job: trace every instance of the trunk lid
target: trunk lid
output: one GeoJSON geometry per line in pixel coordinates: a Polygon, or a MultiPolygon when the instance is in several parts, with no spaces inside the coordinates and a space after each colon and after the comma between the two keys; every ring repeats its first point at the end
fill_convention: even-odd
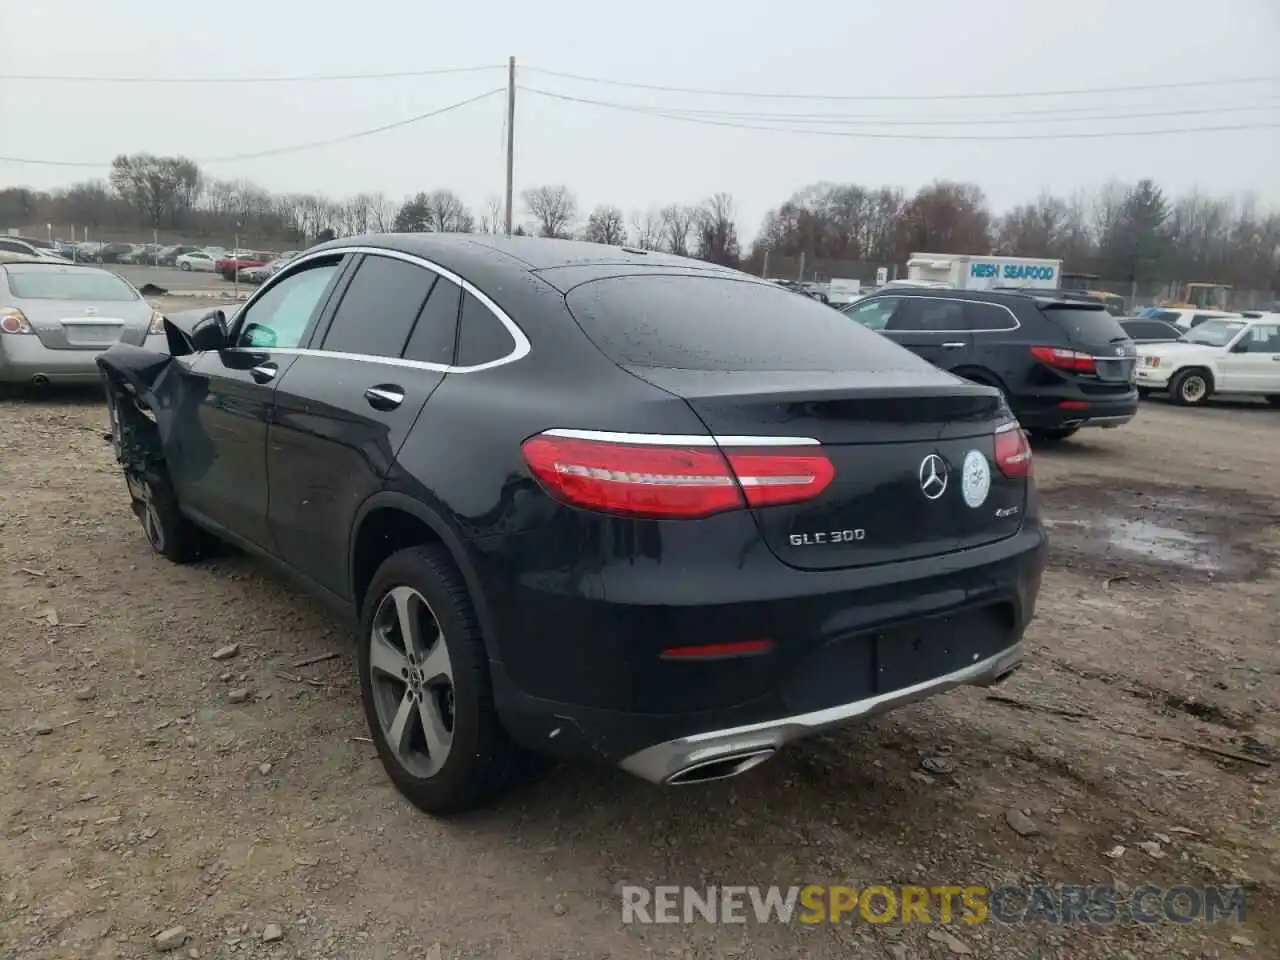
{"type": "Polygon", "coordinates": [[[1070,302],[1051,302],[1040,304],[1042,314],[1056,327],[1064,332],[1072,348],[1094,357],[1095,376],[1100,381],[1110,384],[1129,384],[1135,380],[1137,349],[1119,323],[1104,307],[1070,302]]]}
{"type": "Polygon", "coordinates": [[[43,346],[52,350],[101,350],[119,342],[142,345],[150,322],[150,307],[144,303],[105,303],[98,305],[87,305],[82,302],[55,300],[18,300],[13,303],[27,318],[35,334],[43,346]]]}
{"type": "Polygon", "coordinates": [[[807,437],[817,440],[835,468],[835,479],[815,500],[758,508],[752,511],[765,543],[781,561],[799,569],[822,570],[872,565],[930,557],[1004,539],[1019,531],[1025,506],[1026,480],[1004,478],[994,462],[995,427],[1011,419],[997,393],[932,369],[846,372],[822,371],[708,371],[626,366],[633,375],[683,398],[713,433],[720,437],[747,436],[807,437]]]}

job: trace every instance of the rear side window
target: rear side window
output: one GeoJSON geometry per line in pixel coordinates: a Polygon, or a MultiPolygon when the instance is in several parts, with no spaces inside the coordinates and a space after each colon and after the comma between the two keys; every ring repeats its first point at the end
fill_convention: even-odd
{"type": "Polygon", "coordinates": [[[870,330],[879,331],[885,329],[890,319],[901,302],[901,298],[891,297],[884,297],[853,305],[849,308],[842,311],[870,330]]]}
{"type": "Polygon", "coordinates": [[[515,342],[510,332],[491,310],[470,293],[464,293],[458,328],[458,341],[456,365],[462,367],[474,366],[499,360],[512,353],[515,342]]]}
{"type": "Polygon", "coordinates": [[[965,302],[964,307],[964,317],[968,330],[975,331],[995,331],[1012,330],[1018,328],[1018,322],[1009,310],[994,304],[975,302],[965,302]]]}
{"type": "Polygon", "coordinates": [[[1108,343],[1114,340],[1128,337],[1114,316],[1102,308],[1092,309],[1073,307],[1042,308],[1042,314],[1051,322],[1065,331],[1070,339],[1076,342],[1085,342],[1108,343]]]}
{"type": "Polygon", "coordinates": [[[586,334],[608,358],[621,365],[712,371],[904,369],[917,366],[913,355],[834,309],[771,284],[715,277],[651,275],[617,277],[585,283],[571,290],[566,299],[569,309],[586,334]]]}
{"type": "Polygon", "coordinates": [[[966,303],[954,300],[913,297],[905,299],[903,306],[889,320],[886,329],[890,331],[947,332],[958,332],[966,329],[965,310],[966,303]]]}
{"type": "Polygon", "coordinates": [[[423,267],[388,257],[370,255],[362,262],[341,300],[321,349],[328,351],[392,358],[400,358],[412,329],[436,279],[436,275],[423,267]]]}
{"type": "Polygon", "coordinates": [[[445,365],[452,364],[461,295],[461,289],[451,280],[441,277],[436,281],[428,298],[419,315],[402,356],[410,360],[445,365]]]}

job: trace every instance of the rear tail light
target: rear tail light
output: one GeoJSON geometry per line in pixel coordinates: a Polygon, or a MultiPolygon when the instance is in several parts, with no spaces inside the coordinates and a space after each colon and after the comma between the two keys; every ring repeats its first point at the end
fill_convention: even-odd
{"type": "Polygon", "coordinates": [[[997,429],[994,440],[994,454],[997,466],[1004,476],[1010,478],[1020,478],[1029,476],[1032,471],[1033,460],[1031,447],[1025,433],[1017,423],[1009,423],[997,429]]]}
{"type": "Polygon", "coordinates": [[[1036,358],[1047,365],[1059,369],[1082,373],[1095,373],[1095,364],[1093,356],[1087,353],[1063,348],[1047,346],[1031,346],[1030,351],[1036,358]]]}
{"type": "Polygon", "coordinates": [[[0,308],[0,332],[7,334],[32,334],[33,330],[24,314],[16,308],[0,308]]]}
{"type": "Polygon", "coordinates": [[[750,506],[759,507],[806,501],[819,495],[834,479],[834,466],[820,449],[807,452],[722,449],[718,446],[642,444],[542,434],[526,440],[521,449],[532,472],[553,497],[574,506],[637,517],[664,518],[697,518],[750,506]]]}

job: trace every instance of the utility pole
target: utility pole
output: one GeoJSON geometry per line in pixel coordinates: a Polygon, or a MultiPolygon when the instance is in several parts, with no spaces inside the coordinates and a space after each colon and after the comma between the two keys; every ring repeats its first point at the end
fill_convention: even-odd
{"type": "Polygon", "coordinates": [[[515,93],[515,58],[511,55],[508,66],[508,94],[506,128],[507,135],[506,154],[505,222],[505,232],[508,237],[512,236],[513,224],[513,179],[514,145],[515,93]]]}

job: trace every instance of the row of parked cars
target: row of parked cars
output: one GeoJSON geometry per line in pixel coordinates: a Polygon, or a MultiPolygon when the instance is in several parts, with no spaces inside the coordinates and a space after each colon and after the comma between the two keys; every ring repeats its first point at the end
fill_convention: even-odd
{"type": "Polygon", "coordinates": [[[2,236],[0,240],[0,252],[14,253],[78,263],[165,266],[190,271],[215,272],[225,279],[249,283],[260,283],[273,274],[299,251],[270,252],[245,249],[230,250],[220,246],[169,245],[87,241],[78,243],[18,236],[2,236]]]}
{"type": "Polygon", "coordinates": [[[1166,391],[1174,404],[1199,406],[1216,394],[1252,395],[1280,407],[1280,312],[1179,311],[1153,307],[1140,316],[1115,318],[1101,301],[1087,295],[1057,290],[973,290],[906,284],[886,287],[840,308],[842,312],[942,368],[970,380],[1001,389],[1015,415],[1033,439],[1053,441],[1068,438],[1084,427],[1119,427],[1137,414],[1140,397],[1166,391]]]}

